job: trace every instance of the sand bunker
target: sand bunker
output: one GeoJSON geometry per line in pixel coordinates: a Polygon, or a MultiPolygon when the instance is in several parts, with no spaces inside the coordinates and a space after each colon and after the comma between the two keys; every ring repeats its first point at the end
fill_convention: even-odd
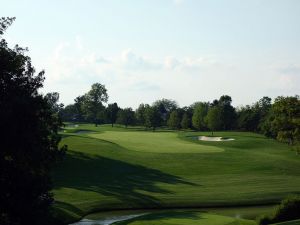
{"type": "Polygon", "coordinates": [[[231,141],[235,140],[233,138],[229,138],[215,137],[202,136],[198,136],[198,140],[203,141],[231,141]]]}

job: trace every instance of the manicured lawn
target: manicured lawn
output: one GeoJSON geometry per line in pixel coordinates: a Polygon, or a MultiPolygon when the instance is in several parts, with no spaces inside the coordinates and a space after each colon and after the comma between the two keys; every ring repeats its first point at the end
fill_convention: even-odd
{"type": "Polygon", "coordinates": [[[225,149],[219,147],[213,146],[202,145],[195,143],[184,141],[178,138],[178,134],[173,132],[150,132],[134,131],[130,132],[114,131],[108,131],[98,134],[90,134],[89,136],[102,140],[106,140],[119,145],[129,150],[134,151],[146,152],[159,153],[208,153],[221,152],[225,149]]]}
{"type": "Polygon", "coordinates": [[[60,209],[67,221],[77,219],[86,214],[100,210],[106,210],[140,208],[145,208],[223,206],[254,205],[276,203],[291,193],[299,193],[300,179],[300,157],[290,150],[288,146],[252,133],[234,132],[215,132],[216,136],[235,138],[235,141],[221,142],[201,142],[192,138],[198,135],[207,135],[211,133],[155,131],[145,131],[140,128],[130,128],[126,129],[118,127],[86,125],[82,124],[65,132],[62,144],[67,144],[69,149],[66,159],[58,164],[53,174],[55,185],[53,192],[56,200],[56,208],[60,209]],[[93,132],[75,133],[81,130],[89,130],[93,132]]]}

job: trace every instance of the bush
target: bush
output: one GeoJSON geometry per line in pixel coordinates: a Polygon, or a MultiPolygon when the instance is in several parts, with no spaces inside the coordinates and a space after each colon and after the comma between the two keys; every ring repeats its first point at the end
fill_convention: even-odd
{"type": "Polygon", "coordinates": [[[263,216],[259,216],[257,219],[259,225],[267,225],[271,223],[271,219],[269,215],[261,215],[263,216]]]}
{"type": "Polygon", "coordinates": [[[273,214],[269,216],[264,215],[258,218],[258,221],[259,225],[266,225],[268,224],[286,221],[300,219],[300,196],[290,196],[282,201],[280,205],[275,208],[273,214]]]}

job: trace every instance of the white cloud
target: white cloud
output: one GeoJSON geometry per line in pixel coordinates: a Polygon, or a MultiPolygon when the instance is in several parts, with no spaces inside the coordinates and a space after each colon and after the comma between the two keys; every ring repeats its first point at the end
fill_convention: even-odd
{"type": "Polygon", "coordinates": [[[111,102],[117,102],[123,107],[137,107],[140,102],[151,103],[160,98],[168,98],[177,100],[182,105],[187,105],[197,101],[210,101],[224,94],[232,95],[234,104],[250,104],[263,96],[292,95],[299,93],[300,76],[296,75],[298,71],[296,63],[269,67],[264,64],[258,65],[239,65],[229,62],[224,62],[214,57],[201,56],[197,57],[177,57],[169,56],[161,58],[155,58],[138,54],[131,49],[126,49],[115,55],[101,55],[78,44],[78,37],[74,41],[59,43],[46,63],[46,79],[44,92],[57,91],[61,94],[61,100],[65,103],[71,103],[75,97],[88,91],[92,83],[99,82],[106,85],[111,102]],[[294,65],[289,67],[286,65],[294,65]]]}

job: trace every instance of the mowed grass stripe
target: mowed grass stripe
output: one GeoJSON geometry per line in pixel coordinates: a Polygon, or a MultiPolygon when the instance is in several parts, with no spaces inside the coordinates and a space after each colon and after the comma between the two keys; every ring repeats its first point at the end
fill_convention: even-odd
{"type": "Polygon", "coordinates": [[[192,143],[179,139],[177,134],[172,132],[126,132],[110,131],[106,131],[99,134],[89,134],[88,136],[112,142],[118,144],[123,147],[129,150],[139,151],[143,152],[164,153],[206,153],[221,152],[224,150],[219,147],[203,145],[192,143]]]}

